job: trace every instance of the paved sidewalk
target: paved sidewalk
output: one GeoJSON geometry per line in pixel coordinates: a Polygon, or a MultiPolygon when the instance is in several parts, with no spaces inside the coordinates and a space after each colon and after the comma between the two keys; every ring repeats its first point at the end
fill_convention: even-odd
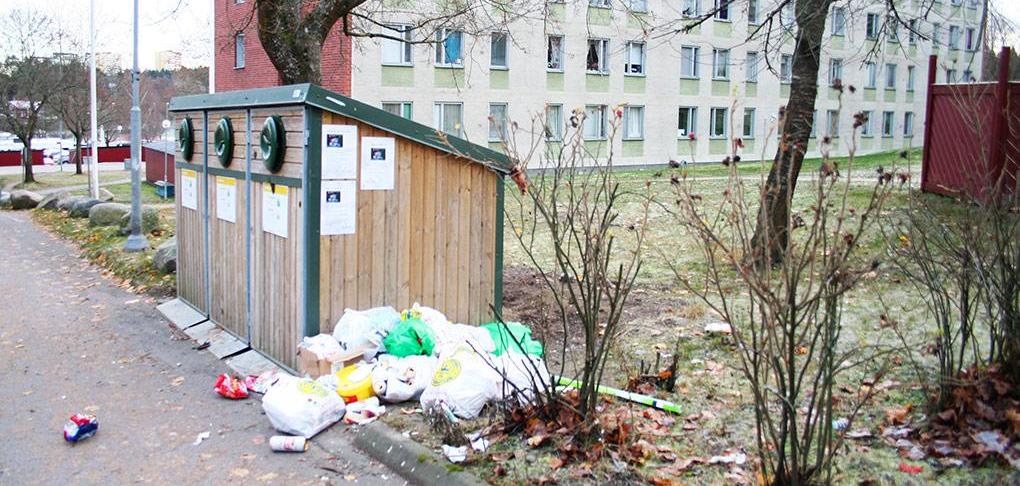
{"type": "Polygon", "coordinates": [[[385,467],[354,450],[351,441],[355,432],[337,425],[315,438],[311,450],[302,454],[278,454],[269,450],[268,438],[275,434],[256,399],[231,401],[218,397],[211,388],[217,374],[228,370],[208,352],[192,350],[193,342],[175,339],[151,298],[125,292],[80,258],[68,244],[53,237],[34,224],[26,214],[0,210],[0,484],[117,484],[135,482],[191,484],[249,483],[312,484],[356,482],[360,484],[404,484],[403,480],[385,467]],[[94,413],[100,420],[99,434],[74,446],[62,440],[62,426],[71,414],[78,412],[94,413]],[[208,430],[210,437],[195,446],[196,436],[208,430]]]}

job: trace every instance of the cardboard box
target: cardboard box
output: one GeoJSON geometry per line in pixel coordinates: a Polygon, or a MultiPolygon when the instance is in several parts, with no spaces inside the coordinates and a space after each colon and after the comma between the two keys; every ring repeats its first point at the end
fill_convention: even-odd
{"type": "Polygon", "coordinates": [[[363,357],[363,353],[354,353],[345,355],[329,357],[320,357],[315,353],[303,348],[299,346],[297,353],[298,368],[297,371],[300,376],[308,376],[314,379],[324,375],[331,374],[347,366],[361,361],[363,357]]]}

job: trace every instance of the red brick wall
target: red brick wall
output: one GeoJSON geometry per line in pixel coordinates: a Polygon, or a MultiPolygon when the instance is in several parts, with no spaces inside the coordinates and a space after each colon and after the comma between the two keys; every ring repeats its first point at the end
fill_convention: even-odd
{"type": "MultiPolygon", "coordinates": [[[[281,85],[279,75],[260,43],[258,37],[257,22],[252,13],[254,2],[250,0],[238,4],[233,0],[215,0],[216,53],[215,58],[215,88],[217,92],[281,85]],[[235,52],[234,47],[234,36],[239,30],[245,33],[245,68],[234,69],[235,52]]],[[[351,88],[351,39],[342,34],[342,26],[339,22],[330,33],[323,46],[321,67],[322,71],[322,85],[328,89],[349,95],[351,88]]]]}

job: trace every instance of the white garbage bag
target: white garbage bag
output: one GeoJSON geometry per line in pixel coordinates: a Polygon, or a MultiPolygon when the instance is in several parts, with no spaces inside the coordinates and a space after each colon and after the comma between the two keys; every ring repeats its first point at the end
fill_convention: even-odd
{"type": "Polygon", "coordinates": [[[401,358],[390,355],[380,355],[371,376],[374,392],[383,402],[396,403],[418,398],[432,379],[439,360],[430,356],[409,356],[401,358]]]}
{"type": "Polygon", "coordinates": [[[345,412],[345,404],[335,391],[331,391],[315,380],[307,378],[297,378],[289,376],[282,376],[268,390],[262,400],[263,409],[275,429],[282,433],[310,438],[341,419],[345,412]]]}
{"type": "Polygon", "coordinates": [[[499,397],[501,379],[498,373],[478,354],[465,345],[461,345],[458,349],[445,355],[440,361],[432,380],[422,393],[420,401],[424,410],[441,409],[444,404],[458,417],[469,420],[476,418],[487,403],[499,397]]]}
{"type": "Polygon", "coordinates": [[[551,378],[545,363],[541,357],[518,353],[505,353],[493,361],[502,378],[500,382],[500,397],[504,399],[516,398],[522,404],[526,404],[534,399],[536,388],[541,388],[551,384],[551,378]]]}
{"type": "Polygon", "coordinates": [[[436,336],[437,348],[441,349],[446,348],[450,345],[467,344],[473,349],[480,353],[492,353],[496,347],[490,332],[485,329],[480,327],[462,324],[448,324],[442,331],[434,329],[436,336]]]}
{"type": "Polygon", "coordinates": [[[384,350],[382,344],[383,339],[394,327],[400,320],[400,314],[392,307],[386,306],[373,308],[362,311],[346,309],[334,327],[333,336],[339,343],[345,354],[364,353],[364,359],[369,360],[384,350]]]}

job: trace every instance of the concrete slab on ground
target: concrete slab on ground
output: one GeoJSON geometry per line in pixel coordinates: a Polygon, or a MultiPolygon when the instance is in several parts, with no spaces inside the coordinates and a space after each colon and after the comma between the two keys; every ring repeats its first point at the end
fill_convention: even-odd
{"type": "Polygon", "coordinates": [[[157,306],[157,310],[161,313],[179,329],[184,330],[208,320],[205,316],[183,301],[176,297],[175,299],[165,302],[157,306]]]}
{"type": "Polygon", "coordinates": [[[288,372],[274,363],[258,352],[253,349],[224,360],[231,369],[240,376],[259,375],[267,371],[273,370],[281,374],[288,374],[288,372]]]}

